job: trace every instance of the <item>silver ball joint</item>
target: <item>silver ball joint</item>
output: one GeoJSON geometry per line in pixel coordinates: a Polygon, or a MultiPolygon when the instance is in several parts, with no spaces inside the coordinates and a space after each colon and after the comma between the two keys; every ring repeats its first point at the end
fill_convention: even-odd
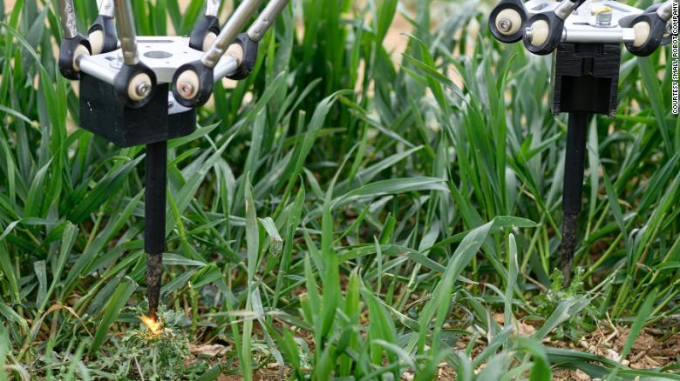
{"type": "Polygon", "coordinates": [[[194,86],[193,86],[189,83],[185,82],[181,82],[178,87],[179,91],[179,92],[183,97],[187,98],[191,98],[194,94],[194,86]]]}
{"type": "Polygon", "coordinates": [[[511,30],[513,26],[512,21],[506,18],[502,18],[504,19],[499,20],[498,24],[498,28],[500,31],[505,33],[511,30]]]}
{"type": "Polygon", "coordinates": [[[135,89],[135,90],[138,95],[143,98],[147,96],[150,92],[151,88],[150,84],[146,82],[142,82],[138,84],[137,85],[135,89]]]}
{"type": "Polygon", "coordinates": [[[176,91],[180,97],[186,100],[190,100],[195,98],[200,90],[200,81],[197,73],[193,70],[185,70],[177,77],[176,82],[176,91]]]}
{"type": "Polygon", "coordinates": [[[151,77],[145,73],[139,73],[132,77],[129,82],[127,86],[127,97],[131,100],[137,102],[141,101],[149,97],[153,90],[153,85],[151,77]]]}

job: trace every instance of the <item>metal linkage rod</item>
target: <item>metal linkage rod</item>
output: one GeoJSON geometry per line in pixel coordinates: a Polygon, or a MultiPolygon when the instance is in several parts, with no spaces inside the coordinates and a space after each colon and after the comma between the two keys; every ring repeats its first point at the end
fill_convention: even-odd
{"type": "Polygon", "coordinates": [[[126,65],[133,66],[139,62],[136,40],[136,33],[130,0],[115,0],[115,7],[116,19],[118,26],[118,36],[121,43],[123,54],[123,60],[126,65]]]}
{"type": "Polygon", "coordinates": [[[260,42],[267,30],[273,25],[277,18],[289,3],[289,0],[271,0],[257,19],[248,30],[247,33],[251,40],[255,42],[260,42]]]}
{"type": "Polygon", "coordinates": [[[563,186],[563,205],[564,217],[561,248],[562,262],[562,268],[565,284],[570,282],[572,263],[576,246],[578,231],[578,218],[582,208],[582,193],[584,177],[586,144],[587,140],[587,126],[591,115],[587,112],[570,112],[568,124],[564,179],[563,186]]]}
{"type": "Polygon", "coordinates": [[[78,33],[77,22],[73,0],[58,0],[58,10],[63,31],[63,39],[60,47],[59,58],[59,69],[62,75],[67,78],[73,80],[79,80],[81,69],[80,64],[82,57],[91,55],[91,46],[88,40],[83,36],[78,33]]]}
{"type": "Polygon", "coordinates": [[[262,2],[262,0],[245,0],[234,12],[216,39],[200,60],[207,68],[212,69],[216,66],[223,54],[225,53],[229,46],[236,38],[245,25],[253,15],[262,2]]]}
{"type": "Polygon", "coordinates": [[[237,41],[231,45],[226,53],[214,69],[214,82],[220,81],[225,77],[233,75],[239,71],[244,63],[244,60],[251,60],[245,65],[254,64],[254,60],[256,60],[257,46],[270,27],[274,25],[276,19],[289,3],[289,0],[271,0],[246,33],[247,37],[241,36],[237,37],[237,41]],[[246,52],[247,48],[251,51],[246,52]]]}
{"type": "Polygon", "coordinates": [[[220,0],[206,0],[206,5],[205,16],[208,16],[217,17],[218,15],[219,10],[220,6],[220,0]]]}
{"type": "Polygon", "coordinates": [[[97,0],[98,8],[98,15],[106,17],[113,18],[115,14],[114,0],[97,0]]]}
{"type": "Polygon", "coordinates": [[[162,263],[162,254],[165,249],[166,203],[167,169],[167,141],[149,144],[146,148],[145,228],[144,235],[144,244],[147,255],[147,272],[146,279],[148,290],[149,312],[150,318],[157,322],[157,313],[160,297],[161,281],[163,268],[162,263]]]}
{"type": "Polygon", "coordinates": [[[238,70],[240,63],[239,59],[232,57],[228,54],[220,60],[219,64],[215,67],[214,72],[213,80],[215,83],[220,81],[224,78],[230,75],[238,70]]]}
{"type": "Polygon", "coordinates": [[[570,16],[576,8],[582,4],[583,0],[571,0],[565,1],[560,3],[554,11],[556,16],[563,20],[570,16]]]}
{"type": "Polygon", "coordinates": [[[669,0],[664,3],[657,9],[657,13],[659,16],[663,21],[669,21],[672,15],[673,3],[678,3],[678,0],[669,0]]]}
{"type": "Polygon", "coordinates": [[[59,6],[59,10],[60,18],[64,34],[64,38],[68,39],[72,39],[78,36],[76,15],[73,3],[73,0],[59,0],[58,4],[59,6]]]}

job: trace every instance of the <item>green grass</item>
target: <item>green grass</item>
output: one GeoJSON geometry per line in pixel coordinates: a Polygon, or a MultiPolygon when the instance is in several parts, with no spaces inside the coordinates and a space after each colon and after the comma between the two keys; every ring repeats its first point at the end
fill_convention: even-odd
{"type": "MultiPolygon", "coordinates": [[[[549,115],[550,59],[529,56],[518,46],[500,45],[485,29],[489,4],[418,1],[399,10],[395,0],[357,4],[349,0],[300,0],[279,19],[276,30],[264,39],[255,73],[235,88],[216,87],[214,106],[200,109],[200,127],[193,136],[169,142],[168,246],[162,295],[166,334],[150,339],[137,318],[145,312],[143,233],[143,148],[120,149],[78,128],[77,86],[58,75],[53,48],[61,36],[52,1],[18,0],[14,8],[1,9],[0,39],[0,247],[0,380],[36,377],[63,379],[215,379],[221,372],[251,378],[252,372],[274,362],[290,378],[396,379],[407,373],[422,381],[436,376],[443,361],[462,380],[548,379],[558,368],[579,369],[595,377],[614,379],[680,379],[678,357],[663,368],[633,371],[620,361],[552,345],[556,341],[577,343],[603,323],[631,329],[622,352],[624,359],[645,327],[663,330],[657,346],[678,337],[680,305],[680,121],[670,115],[670,70],[666,70],[667,49],[644,59],[623,55],[617,118],[598,117],[590,126],[588,162],[576,280],[565,290],[557,273],[561,195],[566,119],[549,115]],[[394,63],[383,43],[397,11],[415,25],[401,62],[394,63]],[[215,357],[190,354],[191,345],[224,345],[225,352],[215,357]],[[536,328],[529,336],[515,334],[519,322],[536,328]]],[[[139,34],[188,33],[203,4],[194,0],[182,15],[177,0],[133,1],[139,34]]],[[[83,32],[95,15],[95,1],[77,1],[83,32]]]]}

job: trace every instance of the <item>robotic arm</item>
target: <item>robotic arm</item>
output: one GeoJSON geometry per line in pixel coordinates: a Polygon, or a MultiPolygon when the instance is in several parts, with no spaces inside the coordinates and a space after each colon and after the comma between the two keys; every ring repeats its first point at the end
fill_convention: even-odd
{"type": "Polygon", "coordinates": [[[214,83],[225,77],[236,79],[246,78],[252,72],[258,53],[258,43],[290,0],[271,0],[247,33],[240,33],[264,0],[244,0],[222,29],[217,18],[220,0],[207,0],[206,10],[189,37],[137,37],[130,0],[99,0],[99,17],[90,28],[88,38],[78,33],[73,0],[59,0],[58,5],[64,36],[60,47],[59,64],[60,72],[67,78],[80,81],[80,121],[83,128],[122,147],[146,145],[145,218],[144,246],[147,257],[147,286],[150,318],[156,322],[160,294],[162,271],[162,254],[165,248],[167,165],[167,140],[189,135],[196,129],[196,107],[205,103],[211,95],[214,83]]]}
{"type": "Polygon", "coordinates": [[[671,0],[653,6],[644,11],[616,1],[566,0],[559,2],[540,0],[533,0],[523,3],[519,0],[502,0],[493,10],[489,18],[489,27],[494,37],[504,43],[513,43],[522,40],[526,49],[533,54],[544,55],[552,53],[559,43],[624,43],[628,51],[639,56],[646,56],[654,52],[659,46],[668,42],[664,37],[667,23],[671,17],[673,2],[678,0],[671,0]]]}
{"type": "Polygon", "coordinates": [[[82,72],[116,87],[120,97],[130,107],[142,107],[146,99],[153,95],[156,83],[170,83],[177,102],[188,107],[195,107],[204,104],[211,95],[213,83],[224,78],[243,79],[251,72],[257,55],[257,47],[260,40],[290,0],[271,0],[247,33],[239,34],[264,0],[245,0],[232,15],[224,27],[220,28],[217,16],[220,0],[207,0],[206,10],[189,37],[147,37],[137,38],[129,0],[100,0],[100,15],[89,31],[88,37],[79,34],[76,25],[76,18],[72,0],[59,0],[59,9],[64,35],[60,49],[60,71],[67,79],[78,80],[82,72]],[[114,25],[114,14],[117,21],[118,33],[114,25]]]}

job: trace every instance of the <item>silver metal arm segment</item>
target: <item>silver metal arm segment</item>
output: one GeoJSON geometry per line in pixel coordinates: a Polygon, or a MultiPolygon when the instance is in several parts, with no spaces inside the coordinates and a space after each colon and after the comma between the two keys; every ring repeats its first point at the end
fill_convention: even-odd
{"type": "Polygon", "coordinates": [[[564,20],[571,15],[576,8],[577,5],[576,2],[568,1],[562,1],[557,7],[554,12],[560,19],[564,20]]]}
{"type": "Polygon", "coordinates": [[[123,55],[123,60],[126,65],[131,66],[136,65],[139,61],[136,40],[136,33],[130,0],[115,0],[115,7],[116,19],[118,26],[118,36],[121,44],[123,55]]]}
{"type": "Polygon", "coordinates": [[[105,17],[113,18],[115,10],[114,9],[114,0],[97,0],[98,10],[98,14],[105,17]]]}
{"type": "Polygon", "coordinates": [[[259,42],[263,37],[266,32],[275,22],[277,18],[289,3],[289,0],[271,0],[263,11],[247,31],[248,36],[255,42],[259,42]]]}
{"type": "Polygon", "coordinates": [[[677,3],[679,1],[677,0],[670,0],[665,2],[662,6],[657,9],[657,13],[662,20],[665,21],[671,20],[670,19],[672,15],[673,3],[677,3]]]}
{"type": "Polygon", "coordinates": [[[200,61],[208,68],[212,70],[216,66],[223,54],[225,53],[229,46],[235,39],[262,2],[262,0],[245,0],[235,11],[229,19],[217,38],[203,56],[200,61]]]}
{"type": "Polygon", "coordinates": [[[214,73],[213,78],[215,83],[219,82],[224,78],[228,76],[233,74],[239,67],[240,63],[238,59],[229,55],[225,55],[214,69],[214,73]]]}
{"type": "Polygon", "coordinates": [[[74,7],[73,0],[59,0],[58,4],[59,8],[60,17],[64,34],[64,38],[69,39],[73,39],[78,35],[77,26],[76,16],[74,7]]]}
{"type": "Polygon", "coordinates": [[[206,5],[205,16],[210,16],[217,17],[218,15],[219,10],[220,6],[220,0],[206,0],[206,5]]]}
{"type": "MultiPolygon", "coordinates": [[[[257,19],[250,27],[247,32],[248,37],[255,43],[259,43],[270,27],[273,26],[277,18],[289,3],[289,0],[271,0],[257,19]]],[[[239,67],[241,58],[233,57],[227,52],[214,69],[214,78],[215,82],[219,81],[223,78],[233,74],[239,67]]],[[[244,52],[240,51],[241,55],[244,52]]]]}

